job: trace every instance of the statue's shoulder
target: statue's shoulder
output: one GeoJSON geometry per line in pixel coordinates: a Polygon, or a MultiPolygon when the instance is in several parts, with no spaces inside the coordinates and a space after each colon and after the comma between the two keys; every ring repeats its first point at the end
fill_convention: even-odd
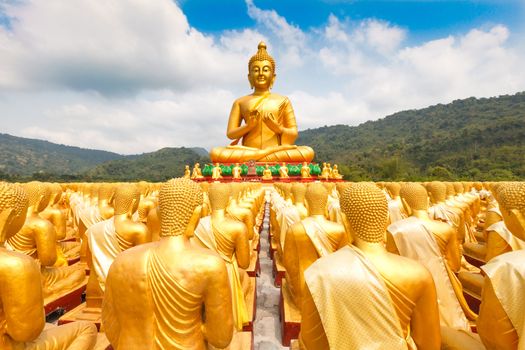
{"type": "Polygon", "coordinates": [[[32,270],[39,271],[38,266],[34,258],[21,253],[15,252],[7,251],[0,255],[0,276],[12,278],[11,277],[21,276],[19,275],[24,271],[32,270]]]}

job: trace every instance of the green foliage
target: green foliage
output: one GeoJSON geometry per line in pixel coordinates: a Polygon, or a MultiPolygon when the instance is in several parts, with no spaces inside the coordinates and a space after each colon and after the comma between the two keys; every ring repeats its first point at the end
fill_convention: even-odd
{"type": "MultiPolygon", "coordinates": [[[[164,148],[158,151],[151,153],[147,153],[137,156],[132,156],[117,160],[107,162],[97,166],[82,175],[91,181],[138,181],[142,180],[155,182],[160,181],[165,181],[171,178],[183,176],[185,165],[192,165],[196,163],[205,164],[209,159],[202,157],[192,149],[183,147],[181,148],[164,148]]],[[[203,174],[209,170],[206,166],[202,169],[203,174]]]]}
{"type": "Polygon", "coordinates": [[[51,178],[57,178],[61,176],[52,174],[66,174],[70,175],[79,174],[89,169],[98,164],[111,160],[123,158],[125,157],[115,153],[103,151],[84,149],[76,147],[62,145],[40,140],[17,137],[6,134],[0,134],[0,171],[12,177],[31,178],[33,174],[47,174],[51,178]]]}
{"type": "Polygon", "coordinates": [[[370,121],[355,127],[340,125],[320,128],[301,132],[298,144],[311,146],[316,152],[316,160],[339,164],[339,172],[348,180],[358,181],[369,180],[422,180],[440,178],[464,180],[504,180],[525,179],[525,93],[489,98],[457,100],[447,105],[440,104],[419,110],[411,110],[400,112],[376,121],[370,121]]]}

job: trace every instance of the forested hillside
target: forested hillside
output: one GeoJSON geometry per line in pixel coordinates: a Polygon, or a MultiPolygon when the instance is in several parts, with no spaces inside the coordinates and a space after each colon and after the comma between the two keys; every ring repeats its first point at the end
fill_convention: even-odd
{"type": "Polygon", "coordinates": [[[514,95],[489,98],[457,100],[447,105],[440,104],[423,109],[399,112],[376,121],[367,122],[355,127],[339,125],[304,131],[300,133],[298,144],[309,145],[316,151],[316,160],[330,162],[339,164],[340,171],[350,179],[394,180],[453,179],[503,180],[518,179],[525,179],[525,92],[514,95]]]}
{"type": "Polygon", "coordinates": [[[164,148],[155,152],[134,156],[129,156],[124,158],[103,163],[97,166],[83,174],[84,178],[89,181],[137,181],[141,180],[156,181],[165,181],[171,178],[183,176],[185,165],[193,166],[194,162],[199,162],[203,164],[210,161],[208,157],[203,156],[203,149],[199,148],[183,148],[164,148]]]}
{"type": "MultiPolygon", "coordinates": [[[[512,95],[489,98],[457,100],[449,104],[441,104],[423,109],[399,112],[376,121],[370,121],[354,127],[339,125],[301,131],[297,144],[312,146],[316,153],[315,161],[337,163],[342,174],[349,180],[419,180],[442,179],[504,180],[525,179],[525,92],[512,95]]],[[[125,156],[113,153],[54,144],[46,141],[21,138],[0,133],[0,178],[18,182],[33,179],[60,181],[126,181],[139,180],[160,181],[182,175],[186,164],[192,165],[196,162],[203,164],[209,162],[207,151],[201,148],[165,148],[155,152],[138,155],[125,156]]]]}
{"type": "Polygon", "coordinates": [[[124,157],[115,153],[97,150],[84,149],[77,147],[67,146],[46,141],[12,136],[7,134],[0,134],[0,176],[4,177],[9,176],[20,176],[24,177],[47,173],[72,175],[81,173],[91,168],[96,165],[106,161],[124,157]]]}

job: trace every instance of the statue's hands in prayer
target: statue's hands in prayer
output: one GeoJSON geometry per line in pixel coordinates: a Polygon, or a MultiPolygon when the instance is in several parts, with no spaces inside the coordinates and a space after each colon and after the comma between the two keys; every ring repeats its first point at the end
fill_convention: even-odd
{"type": "Polygon", "coordinates": [[[258,110],[254,110],[250,112],[249,113],[246,119],[246,123],[249,128],[249,130],[253,129],[257,125],[260,118],[260,113],[258,110]]]}
{"type": "Polygon", "coordinates": [[[266,125],[274,132],[277,134],[282,134],[283,130],[283,127],[276,122],[274,117],[272,113],[269,113],[263,117],[263,120],[266,125]]]}

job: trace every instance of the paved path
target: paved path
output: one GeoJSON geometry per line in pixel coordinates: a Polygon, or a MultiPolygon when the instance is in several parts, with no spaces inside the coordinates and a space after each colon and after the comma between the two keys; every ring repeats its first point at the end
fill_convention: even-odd
{"type": "Polygon", "coordinates": [[[272,270],[272,262],[268,254],[269,250],[268,234],[269,226],[269,207],[267,202],[266,213],[260,238],[261,246],[259,256],[261,268],[261,273],[257,280],[257,308],[256,319],[254,325],[254,345],[255,350],[279,350],[284,349],[288,350],[290,348],[281,346],[281,332],[279,318],[279,301],[280,289],[275,287],[273,283],[272,270]]]}

